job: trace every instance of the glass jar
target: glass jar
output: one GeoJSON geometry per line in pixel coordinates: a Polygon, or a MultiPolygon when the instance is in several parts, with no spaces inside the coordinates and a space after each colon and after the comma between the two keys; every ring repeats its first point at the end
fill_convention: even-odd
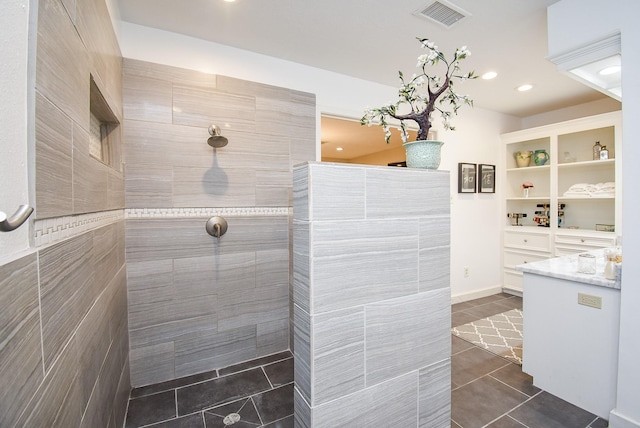
{"type": "Polygon", "coordinates": [[[610,157],[608,157],[608,153],[609,153],[607,148],[605,147],[607,146],[602,146],[600,153],[600,160],[606,160],[610,157]]]}
{"type": "Polygon", "coordinates": [[[601,146],[599,141],[597,141],[593,147],[593,160],[600,160],[601,158],[601,154],[602,146],[601,146]]]}
{"type": "Polygon", "coordinates": [[[596,259],[594,255],[585,253],[578,255],[578,272],[586,274],[596,274],[596,259]]]}

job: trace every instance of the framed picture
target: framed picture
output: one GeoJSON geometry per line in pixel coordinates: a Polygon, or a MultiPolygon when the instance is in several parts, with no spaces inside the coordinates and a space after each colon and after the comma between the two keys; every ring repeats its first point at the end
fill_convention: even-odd
{"type": "Polygon", "coordinates": [[[476,164],[464,163],[458,163],[458,193],[476,193],[476,164]]]}
{"type": "Polygon", "coordinates": [[[478,167],[478,193],[495,193],[495,165],[479,164],[478,167]]]}

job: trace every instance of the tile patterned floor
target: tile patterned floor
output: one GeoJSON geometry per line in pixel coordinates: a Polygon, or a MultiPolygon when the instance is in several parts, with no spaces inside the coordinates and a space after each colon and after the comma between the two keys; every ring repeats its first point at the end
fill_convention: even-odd
{"type": "MultiPolygon", "coordinates": [[[[151,427],[156,428],[259,428],[293,428],[293,358],[289,351],[238,365],[146,387],[137,388],[132,391],[125,428],[151,427]]],[[[451,427],[458,428],[488,427],[495,428],[606,428],[607,422],[532,385],[532,378],[521,371],[522,367],[452,335],[452,416],[451,427]]],[[[513,309],[522,309],[522,298],[503,293],[452,306],[452,327],[461,325],[513,309]]]]}

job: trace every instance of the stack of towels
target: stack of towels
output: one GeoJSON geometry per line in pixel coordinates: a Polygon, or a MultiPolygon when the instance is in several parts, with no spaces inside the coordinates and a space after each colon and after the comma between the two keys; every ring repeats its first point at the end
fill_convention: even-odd
{"type": "Polygon", "coordinates": [[[578,183],[571,186],[563,195],[567,197],[615,197],[615,182],[606,182],[604,183],[591,184],[587,183],[578,183]]]}

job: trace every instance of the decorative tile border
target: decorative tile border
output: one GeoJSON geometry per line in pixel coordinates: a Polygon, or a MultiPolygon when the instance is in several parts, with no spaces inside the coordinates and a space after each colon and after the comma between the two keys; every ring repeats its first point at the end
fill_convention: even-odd
{"type": "Polygon", "coordinates": [[[288,207],[226,207],[224,208],[156,208],[152,209],[146,208],[105,211],[101,212],[51,218],[39,220],[35,220],[33,229],[34,233],[34,245],[38,247],[49,244],[125,219],[182,218],[194,218],[209,217],[217,215],[228,217],[259,216],[287,216],[291,214],[292,208],[288,207]]]}
{"type": "Polygon", "coordinates": [[[125,219],[156,218],[195,218],[216,216],[217,215],[227,217],[262,216],[286,216],[290,214],[291,207],[235,207],[213,208],[208,207],[194,208],[191,207],[187,208],[147,208],[125,209],[125,219]]]}
{"type": "Polygon", "coordinates": [[[85,232],[91,230],[111,224],[124,219],[124,210],[113,210],[94,213],[58,217],[39,220],[35,220],[33,228],[34,236],[34,245],[37,247],[44,245],[53,243],[85,232]]]}

